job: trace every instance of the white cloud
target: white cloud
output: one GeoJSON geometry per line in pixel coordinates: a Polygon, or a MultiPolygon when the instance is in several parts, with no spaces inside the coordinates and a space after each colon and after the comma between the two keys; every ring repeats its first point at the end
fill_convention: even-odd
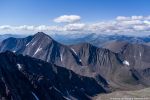
{"type": "Polygon", "coordinates": [[[77,15],[63,15],[54,19],[54,22],[61,23],[65,22],[66,23],[72,23],[80,21],[81,17],[77,15]]]}
{"type": "Polygon", "coordinates": [[[123,21],[126,20],[124,21],[129,20],[130,20],[130,17],[120,16],[116,17],[116,20],[123,21]]]}
{"type": "Polygon", "coordinates": [[[2,25],[4,26],[0,26],[0,30],[10,30],[11,28],[11,26],[9,25],[2,25]]]}
{"type": "Polygon", "coordinates": [[[144,18],[143,16],[131,16],[131,19],[134,20],[140,20],[144,18]]]}
{"type": "Polygon", "coordinates": [[[74,22],[75,23],[68,23],[61,25],[50,26],[46,25],[32,26],[27,25],[17,26],[4,25],[0,26],[0,33],[4,32],[7,33],[14,33],[12,32],[19,33],[25,32],[28,33],[34,33],[39,31],[50,32],[48,33],[52,32],[65,33],[74,33],[72,32],[79,33],[87,33],[91,32],[98,33],[128,33],[132,34],[131,33],[135,34],[139,32],[141,34],[145,32],[148,34],[150,34],[150,16],[132,16],[128,17],[124,16],[119,16],[115,18],[116,19],[101,22],[95,23],[91,23],[89,24],[76,22],[77,20],[78,22],[80,18],[74,18],[76,19],[71,18],[71,20],[68,18],[71,21],[66,20],[66,19],[62,21],[62,20],[60,21],[60,19],[62,19],[64,18],[59,18],[59,22],[74,22]]]}
{"type": "Polygon", "coordinates": [[[83,31],[85,27],[85,24],[81,23],[75,23],[73,24],[69,24],[64,26],[64,30],[67,31],[83,31]]]}
{"type": "Polygon", "coordinates": [[[136,20],[149,19],[149,15],[148,17],[140,16],[133,16],[129,17],[123,16],[119,16],[115,19],[118,20],[124,21],[131,20],[136,20]]]}

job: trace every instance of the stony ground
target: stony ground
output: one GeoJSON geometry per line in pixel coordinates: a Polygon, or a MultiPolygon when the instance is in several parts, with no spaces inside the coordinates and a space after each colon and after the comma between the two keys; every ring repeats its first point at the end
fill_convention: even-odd
{"type": "Polygon", "coordinates": [[[145,89],[133,91],[119,91],[108,94],[102,94],[97,96],[92,99],[95,100],[150,100],[150,88],[147,88],[145,89]]]}

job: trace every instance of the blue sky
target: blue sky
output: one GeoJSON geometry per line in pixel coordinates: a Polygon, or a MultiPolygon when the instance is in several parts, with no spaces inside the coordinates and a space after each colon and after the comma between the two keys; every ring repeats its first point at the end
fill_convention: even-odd
{"type": "Polygon", "coordinates": [[[116,19],[117,16],[124,16],[128,17],[135,16],[149,16],[150,10],[150,0],[0,0],[0,26],[6,25],[15,26],[28,25],[33,26],[44,25],[48,26],[57,25],[62,25],[62,23],[56,23],[52,20],[60,16],[67,15],[77,15],[81,17],[80,23],[96,23],[104,21],[108,21],[116,19]]]}
{"type": "Polygon", "coordinates": [[[150,6],[149,8],[150,2],[149,0],[0,0],[0,13],[1,11],[0,24],[2,25],[6,24],[13,25],[23,25],[21,24],[36,25],[45,24],[47,25],[52,24],[52,20],[56,17],[66,14],[68,15],[72,14],[79,15],[82,17],[82,21],[87,22],[93,22],[103,20],[111,19],[116,17],[117,16],[125,16],[140,15],[144,16],[145,15],[149,15],[150,11],[150,6]]]}

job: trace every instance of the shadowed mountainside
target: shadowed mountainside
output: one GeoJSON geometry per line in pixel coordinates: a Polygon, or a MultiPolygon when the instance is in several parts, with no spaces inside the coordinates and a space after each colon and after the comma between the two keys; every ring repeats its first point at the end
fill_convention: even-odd
{"type": "Polygon", "coordinates": [[[73,72],[73,71],[65,69],[65,68],[57,66],[53,64],[49,63],[36,59],[26,56],[21,55],[17,55],[11,52],[5,51],[7,52],[1,53],[0,54],[0,89],[0,99],[3,100],[55,100],[67,100],[69,99],[74,100],[78,99],[79,100],[90,100],[90,97],[95,95],[99,93],[105,93],[106,91],[92,78],[90,78],[78,75],[73,72]]]}

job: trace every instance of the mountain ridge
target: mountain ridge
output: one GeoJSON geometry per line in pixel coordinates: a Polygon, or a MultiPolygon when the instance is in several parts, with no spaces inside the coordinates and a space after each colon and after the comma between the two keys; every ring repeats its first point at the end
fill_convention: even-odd
{"type": "MultiPolygon", "coordinates": [[[[139,47],[134,46],[134,44],[127,49],[121,49],[125,52],[121,52],[117,53],[112,51],[108,49],[96,47],[89,43],[81,43],[74,45],[67,46],[60,43],[54,40],[49,36],[42,32],[40,32],[30,37],[32,38],[27,43],[28,38],[25,38],[21,40],[18,40],[21,44],[23,40],[23,44],[19,46],[12,46],[13,50],[9,48],[9,45],[14,44],[14,41],[8,39],[8,40],[4,40],[1,45],[0,43],[0,51],[4,53],[7,49],[11,51],[16,50],[16,53],[31,56],[31,57],[43,60],[47,62],[50,62],[60,66],[64,67],[73,71],[78,74],[90,77],[94,77],[98,82],[99,83],[104,86],[106,90],[111,91],[112,87],[112,90],[119,89],[123,90],[126,89],[141,88],[145,87],[144,81],[149,83],[149,79],[144,80],[148,74],[148,70],[143,66],[147,66],[148,69],[148,63],[147,64],[148,58],[148,53],[149,47],[143,47],[139,44],[140,48],[145,48],[142,54],[142,58],[144,54],[147,57],[146,60],[141,61],[143,68],[142,66],[140,70],[138,67],[133,67],[132,64],[137,58],[135,57],[134,59],[134,53],[138,52],[136,49],[139,47]],[[141,74],[146,70],[147,74],[145,75],[141,74]],[[20,50],[18,50],[18,47],[25,47],[20,50]],[[143,77],[138,77],[138,76],[142,76],[143,77]],[[10,41],[7,43],[6,41],[10,41]],[[139,79],[141,80],[137,80],[137,78],[139,79]],[[130,52],[133,51],[134,49],[134,52],[130,52]],[[142,84],[142,86],[139,85],[142,84]]],[[[139,63],[137,62],[133,65],[135,66],[139,63]]],[[[124,45],[123,48],[125,48],[124,45]]]]}

